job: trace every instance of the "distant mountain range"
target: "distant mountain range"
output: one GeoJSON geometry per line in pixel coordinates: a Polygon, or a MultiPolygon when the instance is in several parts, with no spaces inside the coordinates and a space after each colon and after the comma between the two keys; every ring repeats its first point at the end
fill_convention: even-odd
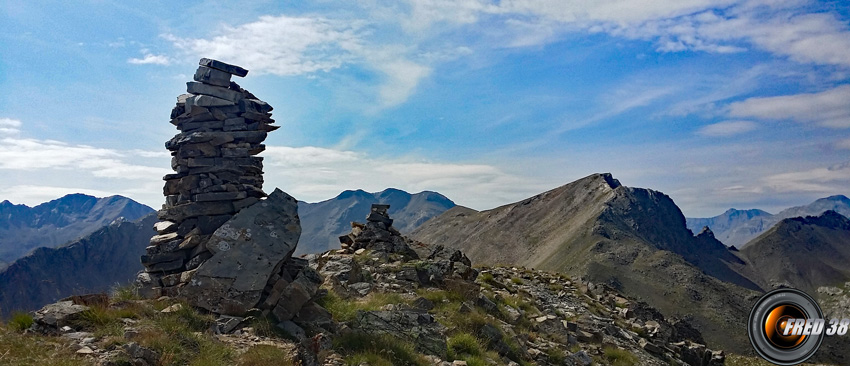
{"type": "Polygon", "coordinates": [[[129,221],[134,221],[153,212],[152,208],[121,196],[98,198],[82,194],[70,194],[58,199],[32,207],[24,205],[15,205],[7,201],[0,202],[0,269],[36,248],[43,247],[54,248],[88,235],[122,217],[129,221]]]}
{"type": "Polygon", "coordinates": [[[832,210],[844,216],[850,216],[850,199],[842,194],[819,199],[807,205],[789,208],[773,215],[765,211],[756,209],[744,210],[730,209],[718,216],[707,218],[687,218],[687,224],[689,229],[696,233],[706,226],[710,227],[718,239],[728,246],[735,246],[740,249],[752,240],[784,219],[794,217],[817,216],[828,210],[832,210]]]}
{"type": "Polygon", "coordinates": [[[20,310],[30,311],[62,298],[75,294],[106,292],[116,285],[123,285],[131,281],[142,268],[139,258],[144,253],[151,236],[154,232],[152,228],[157,216],[152,213],[134,222],[122,219],[114,220],[109,224],[96,230],[83,238],[58,248],[43,247],[16,261],[0,272],[0,315],[7,317],[11,311],[20,310]]]}
{"type": "MultiPolygon", "coordinates": [[[[121,196],[97,198],[80,194],[74,194],[31,208],[22,205],[0,204],[0,227],[2,248],[26,238],[26,250],[16,247],[15,253],[31,253],[16,260],[6,268],[0,267],[0,315],[12,310],[33,310],[43,305],[74,293],[106,291],[114,285],[130,282],[142,267],[139,259],[154,232],[152,226],[156,221],[152,209],[121,196]],[[78,239],[69,243],[65,238],[78,239]],[[140,213],[148,213],[141,219],[140,213]]],[[[408,193],[397,189],[388,189],[381,192],[345,191],[333,199],[317,203],[299,202],[302,231],[299,253],[319,252],[339,247],[338,237],[351,231],[350,221],[364,221],[372,203],[386,203],[391,205],[390,212],[395,220],[393,226],[403,232],[408,232],[429,219],[456,205],[451,200],[435,192],[408,193]]]]}
{"type": "Polygon", "coordinates": [[[299,202],[299,215],[301,219],[302,233],[296,254],[317,253],[340,247],[338,237],[351,231],[350,223],[354,221],[363,222],[370,210],[371,204],[376,203],[390,204],[389,214],[394,220],[393,227],[405,234],[410,232],[421,224],[455,206],[454,202],[439,193],[427,191],[412,194],[397,189],[389,188],[381,192],[369,193],[362,190],[346,190],[336,197],[325,201],[314,203],[299,202]]]}
{"type": "MultiPolygon", "coordinates": [[[[687,220],[669,196],[655,190],[626,187],[608,173],[595,174],[518,202],[481,212],[454,204],[451,200],[435,192],[410,193],[394,189],[371,193],[360,190],[343,192],[333,199],[316,203],[299,202],[302,230],[298,253],[320,252],[338,247],[338,236],[350,231],[350,221],[363,221],[372,203],[388,203],[395,227],[418,241],[460,248],[476,263],[487,265],[509,265],[564,272],[593,283],[603,283],[652,305],[669,317],[688,318],[711,343],[736,352],[750,352],[745,333],[740,332],[753,303],[763,292],[782,286],[798,287],[814,294],[820,286],[837,286],[850,280],[850,222],[847,218],[848,199],[843,196],[829,197],[773,215],[759,210],[730,210],[721,217],[687,220]],[[734,237],[728,234],[745,232],[746,227],[754,238],[740,250],[728,249],[719,239],[734,237]]],[[[57,249],[40,248],[0,272],[0,312],[16,309],[30,310],[71,293],[106,290],[115,284],[130,281],[141,266],[138,259],[152,234],[153,215],[136,222],[113,219],[83,239],[57,249]]],[[[107,217],[126,216],[120,207],[134,207],[122,198],[96,199],[74,194],[33,208],[3,204],[4,240],[15,242],[15,228],[23,228],[23,235],[33,235],[33,227],[62,227],[107,221],[107,217]],[[38,208],[41,216],[27,213],[38,208]]],[[[837,351],[849,345],[841,344],[834,347],[837,351]]]]}

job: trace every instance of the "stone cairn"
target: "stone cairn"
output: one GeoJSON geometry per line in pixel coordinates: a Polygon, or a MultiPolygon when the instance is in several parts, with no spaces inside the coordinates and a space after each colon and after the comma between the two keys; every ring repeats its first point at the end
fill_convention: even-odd
{"type": "Polygon", "coordinates": [[[164,145],[171,152],[173,173],[165,176],[164,194],[167,200],[158,214],[159,222],[154,225],[156,232],[141,259],[145,269],[137,278],[137,287],[144,298],[157,298],[164,296],[182,298],[192,305],[222,316],[225,333],[234,330],[248,313],[273,316],[280,322],[330,315],[313,302],[322,281],[318,273],[309,268],[306,260],[292,258],[301,232],[296,200],[279,189],[267,196],[263,189],[262,157],[255,156],[266,148],[262,143],[269,132],[277,129],[270,113],[272,107],[230,80],[232,75],[243,77],[249,72],[241,67],[203,58],[193,80],[187,83],[188,94],[179,95],[170,120],[181,131],[164,145]]]}

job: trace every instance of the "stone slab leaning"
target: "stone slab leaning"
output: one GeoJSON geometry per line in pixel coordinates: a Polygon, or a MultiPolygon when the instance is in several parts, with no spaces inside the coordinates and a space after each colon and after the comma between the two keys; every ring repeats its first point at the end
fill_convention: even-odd
{"type": "Polygon", "coordinates": [[[218,228],[207,243],[207,248],[213,253],[212,257],[198,267],[197,272],[180,294],[192,304],[218,314],[242,316],[249,310],[257,306],[268,280],[281,263],[289,258],[295,249],[301,232],[299,218],[297,214],[297,200],[277,188],[269,197],[242,210],[227,222],[218,228]]]}

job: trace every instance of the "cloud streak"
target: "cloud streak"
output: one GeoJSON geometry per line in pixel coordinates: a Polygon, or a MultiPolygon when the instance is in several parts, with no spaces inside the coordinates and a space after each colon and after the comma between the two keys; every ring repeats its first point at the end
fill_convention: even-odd
{"type": "Polygon", "coordinates": [[[791,120],[802,123],[811,123],[830,128],[850,128],[850,89],[850,85],[843,85],[838,87],[820,92],[768,97],[756,97],[733,103],[729,105],[729,114],[734,117],[755,118],[766,120],[791,120]]]}
{"type": "Polygon", "coordinates": [[[142,58],[131,58],[127,60],[128,63],[138,65],[145,65],[149,64],[158,65],[167,65],[171,64],[171,59],[164,55],[155,55],[151,53],[147,50],[142,50],[143,56],[142,58]]]}
{"type": "Polygon", "coordinates": [[[721,137],[737,135],[751,131],[757,128],[757,124],[750,121],[724,121],[702,127],[697,132],[698,135],[713,137],[721,137]]]}
{"type": "Polygon", "coordinates": [[[8,118],[0,118],[0,136],[16,135],[20,133],[21,122],[19,120],[8,118]]]}

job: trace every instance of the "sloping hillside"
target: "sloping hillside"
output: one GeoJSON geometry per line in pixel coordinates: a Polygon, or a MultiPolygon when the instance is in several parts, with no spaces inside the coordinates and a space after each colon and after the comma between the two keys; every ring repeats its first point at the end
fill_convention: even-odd
{"type": "Polygon", "coordinates": [[[595,174],[574,182],[516,203],[481,212],[457,207],[422,225],[411,234],[417,240],[461,248],[476,262],[491,264],[521,265],[535,268],[565,272],[608,284],[657,307],[669,315],[692,315],[696,323],[711,341],[717,342],[727,348],[744,350],[745,335],[729,336],[736,329],[743,329],[743,323],[759,288],[755,283],[731,269],[730,265],[743,266],[747,265],[708,233],[697,237],[685,227],[685,218],[669,197],[657,191],[624,187],[609,174],[595,174]]]}
{"type": "Polygon", "coordinates": [[[818,287],[841,285],[850,280],[850,220],[834,211],[828,211],[820,215],[785,219],[743,248],[741,252],[757,271],[758,281],[766,290],[782,285],[798,288],[814,294],[818,287]]]}

